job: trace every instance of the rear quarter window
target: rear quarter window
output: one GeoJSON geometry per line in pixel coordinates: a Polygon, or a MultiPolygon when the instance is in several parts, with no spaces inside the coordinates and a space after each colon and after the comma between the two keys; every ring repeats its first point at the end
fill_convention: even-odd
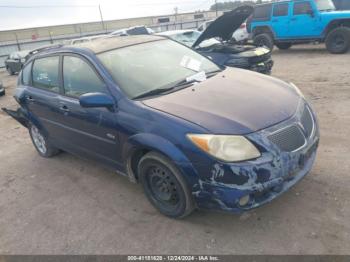
{"type": "Polygon", "coordinates": [[[25,85],[30,85],[31,81],[31,73],[32,63],[31,63],[27,65],[23,68],[22,73],[22,84],[25,85]]]}
{"type": "Polygon", "coordinates": [[[255,7],[253,15],[253,21],[265,21],[269,20],[271,16],[271,12],[272,6],[271,4],[266,4],[268,5],[263,5],[255,7]]]}
{"type": "Polygon", "coordinates": [[[51,57],[39,58],[34,61],[32,72],[32,85],[35,87],[48,90],[54,92],[59,92],[59,57],[57,56],[53,56],[51,57]]]}

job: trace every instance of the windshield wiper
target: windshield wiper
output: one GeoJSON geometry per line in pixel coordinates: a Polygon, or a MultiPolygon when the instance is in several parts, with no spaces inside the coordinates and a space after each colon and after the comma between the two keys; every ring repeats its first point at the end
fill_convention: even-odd
{"type": "MultiPolygon", "coordinates": [[[[159,88],[151,90],[135,97],[132,99],[138,99],[153,96],[161,94],[168,93],[168,92],[182,89],[192,85],[195,83],[200,82],[199,80],[193,79],[189,81],[186,79],[185,79],[178,81],[179,82],[172,83],[166,87],[159,88]]],[[[206,73],[206,77],[209,78],[213,76],[222,71],[222,70],[218,69],[220,70],[216,70],[206,73]]]]}
{"type": "Polygon", "coordinates": [[[132,99],[138,99],[147,97],[156,95],[160,94],[165,93],[174,89],[175,88],[172,87],[168,88],[159,88],[151,90],[135,97],[132,99]]]}
{"type": "Polygon", "coordinates": [[[142,94],[135,97],[132,99],[138,99],[153,96],[170,92],[171,91],[175,91],[186,88],[187,87],[194,84],[194,83],[199,81],[194,80],[188,81],[185,79],[174,83],[172,83],[170,87],[160,88],[154,89],[142,94]]]}

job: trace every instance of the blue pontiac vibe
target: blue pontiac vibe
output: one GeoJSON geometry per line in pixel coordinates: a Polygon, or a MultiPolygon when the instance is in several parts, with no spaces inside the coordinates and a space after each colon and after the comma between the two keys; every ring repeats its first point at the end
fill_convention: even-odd
{"type": "Polygon", "coordinates": [[[40,50],[28,60],[19,76],[15,97],[20,106],[17,110],[3,109],[27,128],[36,150],[43,157],[52,157],[62,150],[86,158],[92,158],[127,176],[130,180],[141,184],[148,199],[162,214],[176,219],[190,214],[196,208],[228,211],[237,213],[255,208],[269,202],[285,192],[307,175],[313,166],[319,141],[319,131],[315,113],[296,86],[271,77],[240,69],[230,68],[221,68],[208,59],[185,46],[166,38],[158,36],[126,36],[101,39],[75,46],[57,46],[40,50]]]}

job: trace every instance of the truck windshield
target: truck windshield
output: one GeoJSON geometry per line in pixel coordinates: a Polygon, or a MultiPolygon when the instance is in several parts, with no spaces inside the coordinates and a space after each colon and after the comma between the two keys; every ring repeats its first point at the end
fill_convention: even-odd
{"type": "Polygon", "coordinates": [[[335,7],[332,1],[333,0],[317,0],[315,1],[317,5],[319,11],[330,11],[335,10],[335,7]]]}

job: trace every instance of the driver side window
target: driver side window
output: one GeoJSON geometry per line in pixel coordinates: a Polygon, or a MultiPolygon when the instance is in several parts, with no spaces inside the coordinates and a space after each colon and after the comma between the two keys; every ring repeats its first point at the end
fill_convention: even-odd
{"type": "Polygon", "coordinates": [[[96,73],[87,62],[80,58],[73,56],[64,56],[63,63],[63,75],[64,91],[67,96],[76,97],[80,96],[87,93],[98,92],[106,93],[105,86],[103,82],[96,73]]]}
{"type": "Polygon", "coordinates": [[[310,2],[300,2],[298,3],[294,3],[294,12],[293,10],[294,15],[298,15],[309,14],[311,11],[312,13],[312,8],[310,2]]]}

